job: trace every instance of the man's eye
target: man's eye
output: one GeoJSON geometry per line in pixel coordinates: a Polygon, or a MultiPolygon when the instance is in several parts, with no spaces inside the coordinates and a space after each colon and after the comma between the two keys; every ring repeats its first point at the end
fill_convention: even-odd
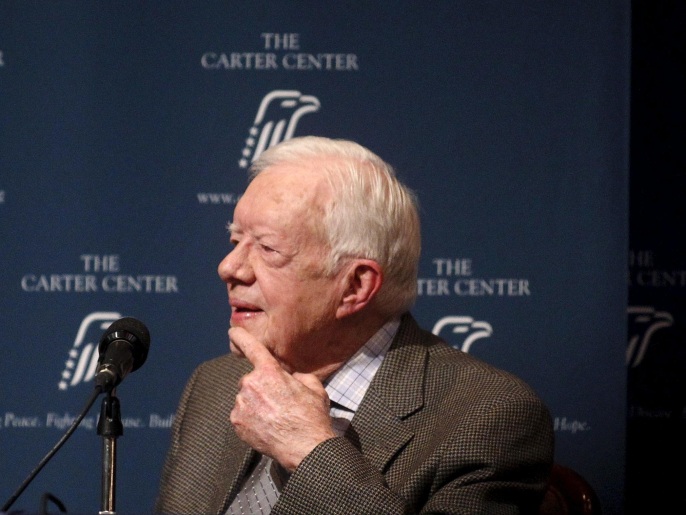
{"type": "Polygon", "coordinates": [[[261,247],[264,251],[269,253],[274,252],[276,250],[266,245],[261,245],[261,247]]]}

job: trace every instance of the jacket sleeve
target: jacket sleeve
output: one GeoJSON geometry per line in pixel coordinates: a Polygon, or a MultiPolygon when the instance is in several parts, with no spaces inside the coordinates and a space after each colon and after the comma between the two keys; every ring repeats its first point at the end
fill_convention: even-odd
{"type": "Polygon", "coordinates": [[[553,456],[553,433],[549,413],[537,397],[519,393],[510,397],[495,398],[486,404],[475,405],[461,420],[454,420],[446,413],[442,436],[429,441],[430,445],[419,445],[413,440],[400,452],[392,469],[382,472],[374,469],[362,453],[349,441],[343,438],[331,439],[319,445],[293,473],[278,505],[284,509],[272,513],[382,514],[517,514],[536,513],[544,492],[553,456]],[[407,458],[409,463],[399,465],[407,458]]]}

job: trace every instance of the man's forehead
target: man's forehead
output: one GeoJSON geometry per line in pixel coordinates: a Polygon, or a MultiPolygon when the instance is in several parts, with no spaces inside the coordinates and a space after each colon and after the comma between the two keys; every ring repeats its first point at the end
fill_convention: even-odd
{"type": "Polygon", "coordinates": [[[253,179],[236,207],[236,211],[241,211],[246,208],[255,210],[256,204],[261,206],[265,205],[290,211],[309,210],[322,205],[329,196],[329,186],[324,174],[309,166],[300,167],[288,165],[267,168],[253,179]]]}

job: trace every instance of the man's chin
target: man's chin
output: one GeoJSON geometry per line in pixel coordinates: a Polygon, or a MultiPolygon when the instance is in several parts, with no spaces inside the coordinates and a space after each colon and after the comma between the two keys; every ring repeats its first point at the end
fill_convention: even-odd
{"type": "MultiPolygon", "coordinates": [[[[265,344],[265,328],[262,320],[258,320],[254,318],[236,318],[232,317],[230,323],[230,327],[235,328],[240,328],[247,332],[251,336],[259,341],[263,344],[265,344]]],[[[231,351],[242,356],[242,352],[229,340],[231,351]]]]}

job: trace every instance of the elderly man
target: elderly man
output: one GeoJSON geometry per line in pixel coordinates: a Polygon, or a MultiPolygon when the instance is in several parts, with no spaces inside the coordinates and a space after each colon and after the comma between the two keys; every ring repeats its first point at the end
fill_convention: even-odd
{"type": "Polygon", "coordinates": [[[553,434],[549,414],[539,398],[524,382],[453,348],[417,325],[408,311],[414,301],[420,246],[419,221],[415,198],[380,158],[353,142],[307,137],[289,140],[265,151],[252,166],[250,184],[238,203],[229,230],[233,248],[219,265],[218,273],[227,286],[231,310],[230,353],[200,365],[185,388],[175,422],[156,510],[165,513],[266,513],[279,514],[534,513],[544,491],[553,453],[553,434]]]}

